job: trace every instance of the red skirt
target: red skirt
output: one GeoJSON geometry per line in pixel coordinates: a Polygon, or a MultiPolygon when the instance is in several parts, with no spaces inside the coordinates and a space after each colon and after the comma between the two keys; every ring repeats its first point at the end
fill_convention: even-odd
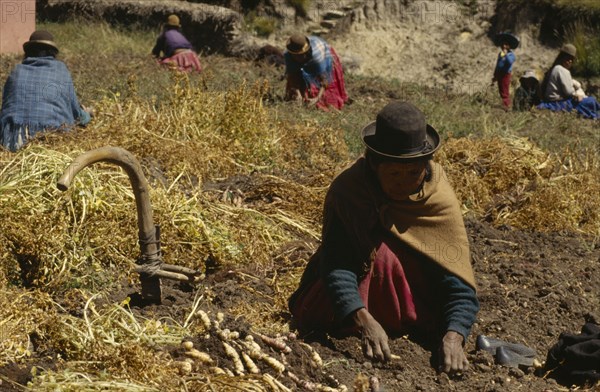
{"type": "Polygon", "coordinates": [[[201,72],[202,70],[198,55],[192,50],[186,50],[188,51],[183,51],[172,56],[171,57],[160,60],[160,64],[167,66],[171,69],[180,71],[185,72],[201,72]]]}
{"type": "MultiPolygon", "coordinates": [[[[378,249],[370,271],[358,285],[359,294],[366,308],[388,333],[399,334],[408,332],[413,327],[423,327],[430,331],[435,330],[439,314],[434,295],[434,288],[430,278],[424,275],[422,264],[399,246],[396,240],[389,240],[382,243],[378,249]]],[[[319,279],[299,294],[290,309],[299,330],[305,332],[313,330],[332,331],[344,326],[341,320],[335,320],[333,306],[323,281],[319,279]]]]}
{"type": "MultiPolygon", "coordinates": [[[[342,65],[337,54],[334,49],[330,47],[333,63],[332,75],[331,80],[316,106],[321,109],[326,110],[330,107],[341,109],[348,100],[345,84],[342,65]]],[[[293,92],[297,90],[301,91],[302,97],[305,102],[317,96],[319,91],[319,87],[315,85],[306,86],[305,82],[300,73],[294,75],[290,75],[286,88],[286,97],[293,97],[293,92]]]]}

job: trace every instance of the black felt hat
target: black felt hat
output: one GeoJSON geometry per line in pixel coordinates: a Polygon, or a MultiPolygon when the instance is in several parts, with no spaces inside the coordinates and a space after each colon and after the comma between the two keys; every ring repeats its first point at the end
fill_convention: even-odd
{"type": "Polygon", "coordinates": [[[29,40],[23,44],[23,50],[27,50],[26,48],[32,45],[45,45],[53,48],[57,51],[59,50],[56,44],[55,44],[53,35],[49,32],[44,30],[39,30],[32,33],[29,40]]]}
{"type": "Polygon", "coordinates": [[[424,114],[413,105],[407,102],[394,101],[385,106],[377,115],[376,120],[364,127],[361,133],[363,142],[369,150],[380,156],[397,160],[412,160],[431,156],[440,147],[440,137],[437,131],[427,123],[424,114]]]}

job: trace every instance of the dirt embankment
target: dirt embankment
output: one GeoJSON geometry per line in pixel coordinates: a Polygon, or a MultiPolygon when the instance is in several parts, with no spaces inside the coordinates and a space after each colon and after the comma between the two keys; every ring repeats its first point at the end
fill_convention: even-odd
{"type": "Polygon", "coordinates": [[[492,20],[494,32],[507,30],[512,31],[522,31],[533,27],[537,34],[537,39],[542,43],[549,46],[558,47],[563,43],[564,39],[574,28],[583,26],[596,27],[600,26],[600,9],[584,9],[573,6],[563,6],[557,5],[547,0],[518,1],[510,0],[497,0],[497,4],[495,14],[492,20]]]}
{"type": "Polygon", "coordinates": [[[513,84],[517,84],[519,75],[530,69],[534,69],[540,78],[556,56],[557,46],[573,20],[593,26],[600,24],[598,13],[582,19],[583,11],[575,9],[562,9],[549,5],[547,0],[535,0],[524,5],[512,0],[497,0],[464,2],[431,0],[382,0],[344,1],[314,0],[309,9],[293,7],[287,1],[271,0],[208,0],[204,2],[177,0],[160,1],[154,0],[136,1],[132,0],[83,2],[67,0],[43,0],[38,3],[39,16],[44,19],[59,20],[73,15],[102,18],[116,24],[139,25],[156,28],[162,24],[169,13],[177,13],[181,18],[184,32],[201,53],[221,53],[233,56],[251,58],[256,56],[260,47],[269,44],[282,48],[290,33],[320,34],[332,44],[340,56],[347,72],[398,79],[401,83],[425,85],[439,89],[441,93],[483,94],[489,90],[498,50],[490,38],[498,31],[511,30],[520,36],[522,45],[515,51],[517,58],[513,71],[513,84]],[[251,12],[256,16],[272,17],[277,20],[277,29],[268,39],[253,36],[250,27],[244,25],[244,16],[251,12]],[[334,21],[326,18],[332,13],[337,14],[334,21]]]}
{"type": "MultiPolygon", "coordinates": [[[[496,2],[482,2],[470,7],[460,5],[456,2],[424,1],[414,1],[403,3],[388,1],[366,1],[363,6],[353,10],[353,22],[349,33],[353,38],[340,37],[333,40],[334,45],[344,58],[356,64],[356,73],[396,78],[402,82],[423,84],[440,88],[441,92],[483,93],[490,84],[498,50],[489,37],[496,28],[494,25],[496,18],[496,2]]],[[[534,69],[541,75],[543,71],[552,61],[556,53],[555,49],[542,45],[538,40],[534,29],[530,26],[517,32],[521,39],[521,45],[516,51],[517,61],[514,67],[514,74],[519,75],[528,69],[534,69]]]]}
{"type": "Polygon", "coordinates": [[[105,20],[114,25],[137,26],[158,30],[166,20],[167,16],[174,13],[180,17],[182,30],[195,47],[200,49],[205,53],[231,53],[231,45],[240,36],[243,16],[237,11],[217,5],[203,4],[177,0],[121,0],[117,1],[109,0],[82,1],[64,0],[42,0],[37,3],[38,18],[44,20],[59,21],[75,17],[105,20]]]}

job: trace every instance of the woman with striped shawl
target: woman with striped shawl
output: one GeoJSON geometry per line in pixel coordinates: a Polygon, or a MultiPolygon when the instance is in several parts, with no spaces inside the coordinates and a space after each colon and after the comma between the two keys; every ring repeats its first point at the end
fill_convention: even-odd
{"type": "Polygon", "coordinates": [[[342,65],[334,49],[320,37],[295,34],[288,39],[284,56],[285,60],[287,81],[286,88],[286,99],[301,101],[309,105],[313,105],[326,111],[330,106],[340,110],[348,100],[345,85],[342,65]]]}

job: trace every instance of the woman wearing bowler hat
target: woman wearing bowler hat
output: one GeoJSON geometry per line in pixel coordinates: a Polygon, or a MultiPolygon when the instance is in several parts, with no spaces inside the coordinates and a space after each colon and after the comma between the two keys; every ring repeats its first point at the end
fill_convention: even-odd
{"type": "Polygon", "coordinates": [[[179,17],[174,14],[168,16],[166,23],[164,24],[163,31],[157,39],[152,51],[153,56],[159,59],[160,64],[164,65],[170,68],[184,72],[188,72],[192,71],[201,72],[202,68],[197,54],[193,49],[192,45],[186,37],[180,31],[181,25],[179,17]]]}
{"type": "Polygon", "coordinates": [[[91,112],[81,106],[76,95],[71,75],[64,63],[56,59],[59,50],[51,33],[41,30],[33,32],[29,40],[23,44],[25,56],[21,64],[18,64],[9,76],[4,86],[2,102],[2,108],[0,112],[0,136],[3,147],[14,152],[23,146],[38,133],[48,130],[69,130],[77,124],[85,125],[91,120],[91,112]]]}
{"type": "Polygon", "coordinates": [[[334,49],[325,41],[319,37],[294,34],[288,39],[284,56],[287,80],[286,89],[286,100],[298,100],[310,105],[314,105],[318,108],[326,110],[330,107],[341,109],[348,100],[346,90],[342,65],[334,49]]]}
{"type": "Polygon", "coordinates": [[[440,146],[440,137],[434,128],[428,125],[422,112],[410,103],[395,101],[387,105],[378,113],[376,120],[362,129],[362,139],[366,147],[365,154],[333,180],[325,199],[321,245],[309,261],[298,288],[289,299],[289,307],[295,324],[301,334],[316,332],[360,334],[364,355],[370,359],[385,361],[392,358],[387,337],[409,334],[428,338],[439,358],[440,370],[447,372],[459,372],[469,367],[463,348],[479,309],[474,276],[470,261],[469,245],[459,203],[441,166],[431,159],[440,146]]]}
{"type": "Polygon", "coordinates": [[[547,109],[558,112],[563,111],[571,112],[574,108],[583,118],[598,119],[600,115],[600,105],[593,96],[589,96],[578,95],[574,85],[570,70],[576,58],[576,47],[571,44],[564,44],[549,70],[546,73],[542,82],[541,89],[543,96],[542,102],[536,107],[540,109],[547,109]]]}

